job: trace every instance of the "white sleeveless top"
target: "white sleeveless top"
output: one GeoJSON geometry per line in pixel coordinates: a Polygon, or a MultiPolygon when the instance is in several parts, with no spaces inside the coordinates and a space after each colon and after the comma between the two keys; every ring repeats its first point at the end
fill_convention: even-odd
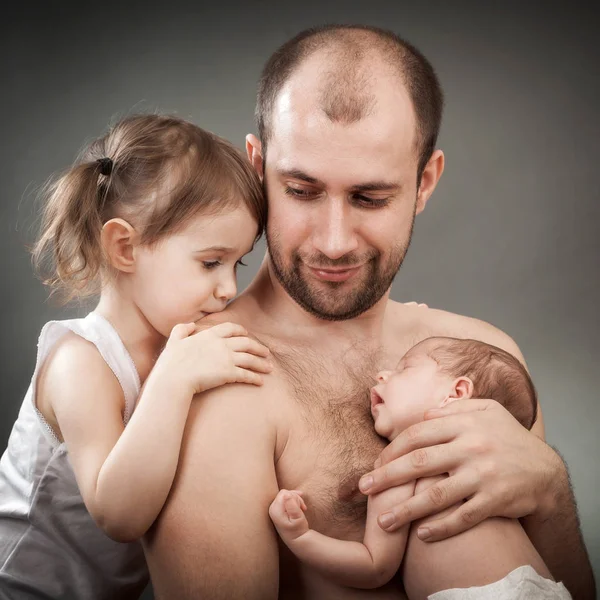
{"type": "Polygon", "coordinates": [[[61,443],[36,407],[36,382],[39,370],[55,344],[70,330],[94,344],[119,381],[125,397],[124,425],[129,420],[140,390],[140,380],[132,360],[116,331],[104,318],[92,312],[85,319],[47,322],[40,334],[35,372],[9,439],[8,446],[0,461],[0,600],[7,600],[109,600],[138,598],[149,579],[140,542],[124,544],[111,540],[96,525],[83,503],[68,456],[65,444],[61,443]]]}

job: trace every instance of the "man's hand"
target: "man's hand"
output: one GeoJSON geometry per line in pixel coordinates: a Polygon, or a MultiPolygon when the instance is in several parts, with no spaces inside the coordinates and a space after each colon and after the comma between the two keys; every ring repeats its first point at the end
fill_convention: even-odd
{"type": "Polygon", "coordinates": [[[376,469],[360,480],[360,491],[370,494],[423,477],[449,473],[448,477],[397,506],[379,517],[379,523],[385,530],[392,531],[409,522],[438,513],[458,502],[465,502],[449,516],[422,524],[417,533],[422,540],[436,541],[455,535],[470,528],[491,516],[518,518],[534,513],[542,519],[553,512],[556,501],[556,490],[568,477],[563,462],[549,446],[526,429],[500,404],[492,400],[467,399],[455,401],[445,408],[428,411],[425,415],[426,420],[405,430],[384,449],[375,465],[376,469]]]}

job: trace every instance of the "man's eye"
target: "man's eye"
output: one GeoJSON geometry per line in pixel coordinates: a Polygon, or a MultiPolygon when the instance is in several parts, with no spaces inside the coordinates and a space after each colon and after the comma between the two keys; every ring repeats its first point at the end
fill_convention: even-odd
{"type": "Polygon", "coordinates": [[[285,194],[292,197],[306,199],[310,198],[315,196],[315,192],[303,189],[293,188],[289,186],[285,186],[285,194]]]}
{"type": "Polygon", "coordinates": [[[370,208],[379,208],[385,206],[389,203],[389,198],[372,198],[359,194],[354,194],[354,200],[363,206],[370,208]]]}

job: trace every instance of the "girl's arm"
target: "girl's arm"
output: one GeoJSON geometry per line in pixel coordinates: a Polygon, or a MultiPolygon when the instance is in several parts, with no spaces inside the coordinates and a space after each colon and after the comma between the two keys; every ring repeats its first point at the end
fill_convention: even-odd
{"type": "Polygon", "coordinates": [[[413,495],[414,481],[369,497],[368,502],[366,527],[363,543],[334,539],[310,529],[304,512],[306,508],[301,492],[281,490],[271,505],[269,513],[282,539],[299,560],[304,562],[325,576],[344,586],[367,589],[377,588],[388,582],[396,573],[402,560],[407,540],[409,525],[403,527],[392,533],[385,532],[377,522],[378,515],[413,495]]]}
{"type": "Polygon", "coordinates": [[[50,395],[50,402],[69,454],[83,499],[91,515],[108,536],[118,541],[126,542],[138,539],[149,529],[164,505],[176,472],[184,429],[191,402],[195,392],[235,380],[261,384],[259,373],[268,371],[264,355],[268,352],[256,342],[243,336],[244,330],[231,324],[224,324],[213,332],[187,336],[192,327],[182,326],[172,334],[166,349],[148,378],[131,419],[125,428],[122,422],[124,399],[119,383],[94,346],[74,335],[58,348],[46,370],[42,393],[50,395]],[[231,343],[242,351],[229,349],[231,343]],[[241,366],[234,364],[239,359],[241,366]]]}

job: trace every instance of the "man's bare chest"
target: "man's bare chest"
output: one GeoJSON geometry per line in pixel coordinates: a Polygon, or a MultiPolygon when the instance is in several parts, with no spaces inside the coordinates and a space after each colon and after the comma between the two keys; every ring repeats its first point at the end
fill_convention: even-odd
{"type": "Polygon", "coordinates": [[[286,405],[286,444],[276,464],[279,488],[302,489],[308,508],[307,516],[312,527],[323,533],[341,538],[361,539],[366,513],[366,497],[358,491],[358,479],[370,469],[386,442],[375,433],[370,410],[370,389],[374,384],[381,357],[379,351],[364,352],[358,361],[355,354],[326,359],[312,352],[274,353],[279,368],[282,390],[281,402],[286,405]]]}

